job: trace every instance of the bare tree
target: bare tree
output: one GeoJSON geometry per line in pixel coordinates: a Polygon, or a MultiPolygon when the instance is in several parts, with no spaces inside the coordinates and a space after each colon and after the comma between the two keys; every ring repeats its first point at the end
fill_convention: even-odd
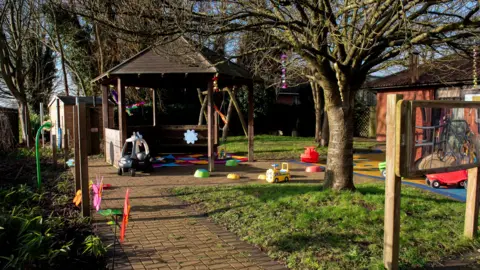
{"type": "MultiPolygon", "coordinates": [[[[145,1],[121,0],[117,2],[116,22],[109,21],[105,15],[96,17],[101,19],[103,24],[123,32],[138,36],[154,36],[158,38],[175,35],[197,35],[204,36],[221,35],[227,33],[250,33],[269,37],[286,50],[290,50],[303,59],[313,74],[307,76],[322,87],[328,119],[331,139],[329,145],[325,185],[338,190],[354,190],[353,177],[353,111],[355,92],[361,87],[370,71],[385,62],[404,53],[413,47],[422,45],[434,47],[440,45],[458,46],[458,41],[473,36],[480,25],[478,0],[338,0],[235,0],[227,1],[227,12],[219,12],[214,9],[209,12],[200,12],[198,7],[203,1],[174,0],[154,1],[145,1]],[[133,17],[148,21],[148,26],[122,23],[133,17]]],[[[99,0],[76,0],[76,11],[88,16],[92,4],[99,0]]],[[[272,47],[257,47],[253,51],[270,51],[272,47]]],[[[211,5],[219,7],[222,1],[210,1],[211,5]]]]}
{"type": "Polygon", "coordinates": [[[0,73],[3,81],[12,95],[18,103],[21,126],[22,126],[22,138],[30,147],[31,137],[31,131],[30,120],[25,81],[27,75],[33,65],[26,61],[26,44],[32,36],[30,32],[33,11],[35,8],[34,3],[26,0],[4,0],[0,5],[0,73]]]}

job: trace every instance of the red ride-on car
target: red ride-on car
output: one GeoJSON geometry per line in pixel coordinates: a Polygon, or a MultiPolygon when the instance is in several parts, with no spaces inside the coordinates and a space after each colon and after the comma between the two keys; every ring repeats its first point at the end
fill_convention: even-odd
{"type": "Polygon", "coordinates": [[[461,171],[447,172],[448,173],[428,174],[426,176],[426,184],[434,188],[439,188],[442,186],[450,186],[455,185],[458,187],[467,189],[467,183],[468,175],[466,170],[459,170],[461,171]]]}

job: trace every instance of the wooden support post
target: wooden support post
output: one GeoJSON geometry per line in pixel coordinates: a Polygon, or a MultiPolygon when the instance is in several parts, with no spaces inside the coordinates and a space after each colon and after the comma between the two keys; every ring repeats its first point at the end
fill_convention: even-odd
{"type": "Polygon", "coordinates": [[[403,96],[395,94],[387,95],[387,109],[386,124],[387,128],[386,145],[386,150],[387,174],[385,182],[385,204],[384,227],[384,252],[383,256],[385,269],[390,269],[398,270],[399,248],[400,220],[400,206],[401,184],[401,177],[399,177],[395,174],[396,154],[396,107],[397,101],[401,100],[403,96]]]}
{"type": "MultiPolygon", "coordinates": [[[[233,111],[233,100],[234,99],[230,98],[229,105],[227,111],[226,119],[227,123],[226,122],[222,130],[222,141],[226,141],[226,140],[228,133],[229,124],[231,119],[231,115],[233,111]]],[[[235,95],[235,87],[233,87],[232,90],[232,94],[235,95]]]]}
{"type": "Polygon", "coordinates": [[[80,171],[79,140],[80,140],[79,136],[78,123],[78,110],[76,105],[74,106],[73,107],[73,133],[74,161],[74,174],[75,188],[75,192],[81,189],[80,171]]]}
{"type": "Polygon", "coordinates": [[[76,108],[77,106],[78,126],[79,148],[79,164],[75,164],[75,166],[79,166],[80,170],[80,184],[82,192],[82,216],[86,217],[90,216],[90,205],[89,194],[88,165],[87,142],[87,135],[86,112],[86,108],[84,103],[80,103],[77,97],[76,108]]]}
{"type": "Polygon", "coordinates": [[[152,104],[152,108],[153,112],[152,111],[153,121],[153,126],[156,126],[157,122],[157,118],[156,120],[157,114],[157,110],[156,106],[157,102],[157,89],[154,88],[152,92],[153,92],[152,104]]]}
{"type": "Polygon", "coordinates": [[[67,169],[68,167],[67,163],[69,156],[69,142],[68,138],[69,134],[69,130],[65,130],[64,133],[64,140],[63,138],[64,144],[64,168],[67,169]]]}
{"type": "Polygon", "coordinates": [[[214,117],[214,144],[217,145],[218,145],[218,131],[219,127],[218,126],[219,120],[219,116],[217,112],[215,110],[214,117]]]}
{"type": "MultiPolygon", "coordinates": [[[[55,171],[57,168],[57,145],[58,144],[54,143],[52,145],[52,153],[53,165],[55,171]]],[[[56,142],[56,139],[57,137],[54,133],[52,136],[52,141],[56,142]]]]}
{"type": "Polygon", "coordinates": [[[109,126],[109,112],[108,93],[108,89],[106,85],[101,85],[100,88],[101,88],[102,96],[102,123],[103,127],[102,134],[102,138],[103,148],[105,159],[105,161],[108,154],[107,152],[106,154],[106,130],[109,126]]]}
{"type": "Polygon", "coordinates": [[[122,85],[120,77],[117,80],[118,103],[118,117],[120,136],[120,143],[123,144],[127,138],[127,126],[126,119],[125,98],[125,87],[122,85]]]}
{"type": "Polygon", "coordinates": [[[253,85],[251,84],[249,85],[248,86],[248,161],[253,163],[254,159],[254,106],[253,89],[253,85]]]}
{"type": "Polygon", "coordinates": [[[477,236],[478,221],[479,209],[480,187],[478,183],[479,176],[480,172],[479,168],[472,168],[468,170],[467,194],[466,203],[466,209],[464,229],[464,236],[468,238],[472,239],[477,236]]]}
{"type": "Polygon", "coordinates": [[[199,116],[199,120],[198,125],[202,125],[203,123],[203,116],[206,120],[207,118],[207,114],[206,109],[207,103],[207,99],[206,95],[203,99],[202,93],[200,89],[201,88],[197,88],[197,92],[198,94],[199,100],[202,106],[201,105],[201,110],[199,116]]]}
{"type": "Polygon", "coordinates": [[[208,83],[208,92],[207,96],[208,100],[208,116],[207,120],[208,132],[208,158],[209,170],[210,172],[214,171],[214,163],[215,159],[214,146],[214,121],[213,94],[213,83],[212,81],[208,83]]]}
{"type": "MultiPolygon", "coordinates": [[[[239,106],[237,102],[234,94],[227,88],[225,88],[229,95],[233,103],[234,107],[235,107],[241,123],[245,136],[248,137],[248,134],[246,126],[245,120],[239,106]]],[[[253,88],[252,89],[253,91],[253,88]]]]}

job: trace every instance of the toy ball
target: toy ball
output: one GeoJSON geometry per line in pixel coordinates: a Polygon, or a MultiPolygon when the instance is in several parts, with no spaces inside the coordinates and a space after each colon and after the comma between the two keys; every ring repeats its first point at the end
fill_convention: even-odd
{"type": "Polygon", "coordinates": [[[240,178],[239,174],[231,173],[232,174],[228,174],[227,177],[229,179],[236,180],[240,179],[240,178]]]}
{"type": "Polygon", "coordinates": [[[258,177],[258,179],[262,180],[266,180],[266,175],[264,174],[260,174],[258,177]]]}
{"type": "Polygon", "coordinates": [[[194,177],[199,178],[206,178],[210,176],[209,171],[205,169],[197,169],[195,172],[194,177]]]}
{"type": "Polygon", "coordinates": [[[305,171],[309,173],[320,172],[324,171],[323,170],[323,168],[319,166],[308,166],[305,171]]]}
{"type": "Polygon", "coordinates": [[[237,161],[232,159],[233,160],[227,160],[225,165],[228,166],[237,166],[238,164],[238,162],[237,161]]]}

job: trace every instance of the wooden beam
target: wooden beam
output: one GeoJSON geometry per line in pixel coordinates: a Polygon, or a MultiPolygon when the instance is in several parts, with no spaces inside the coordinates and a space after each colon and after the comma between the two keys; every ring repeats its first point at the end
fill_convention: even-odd
{"type": "Polygon", "coordinates": [[[400,205],[401,183],[401,178],[395,174],[396,154],[396,119],[397,115],[396,113],[397,101],[401,100],[403,96],[395,94],[387,95],[387,114],[386,119],[387,133],[386,148],[387,176],[385,182],[385,204],[384,227],[384,252],[383,256],[385,269],[398,269],[399,247],[400,221],[400,205]]]}
{"type": "Polygon", "coordinates": [[[215,110],[214,117],[214,145],[218,145],[218,131],[219,127],[218,126],[219,120],[219,116],[217,112],[215,110]]]}
{"type": "Polygon", "coordinates": [[[234,107],[235,107],[241,123],[245,136],[248,137],[248,134],[246,126],[245,120],[238,104],[236,100],[235,96],[229,88],[225,88],[229,95],[233,103],[234,107]]]}
{"type": "MultiPolygon", "coordinates": [[[[223,88],[225,89],[219,89],[218,92],[228,92],[227,88],[223,88]]],[[[208,93],[208,91],[202,91],[201,94],[203,95],[207,95],[208,93]]]]}
{"type": "MultiPolygon", "coordinates": [[[[57,136],[56,135],[57,140],[54,140],[54,143],[58,145],[57,139],[58,140],[60,140],[60,136],[59,138],[61,128],[60,113],[60,107],[59,98],[57,98],[56,103],[57,112],[56,110],[57,124],[57,129],[55,133],[57,136]]],[[[61,145],[60,146],[61,148],[61,145]]]]}
{"type": "MultiPolygon", "coordinates": [[[[233,111],[233,101],[230,97],[229,105],[227,111],[226,119],[227,123],[226,122],[222,130],[222,141],[226,141],[228,133],[229,124],[231,119],[231,115],[233,111]]],[[[232,90],[232,94],[235,95],[235,87],[233,87],[232,90]]]]}
{"type": "Polygon", "coordinates": [[[68,167],[67,163],[69,156],[69,141],[68,137],[69,135],[69,131],[70,130],[66,129],[63,134],[64,140],[63,138],[64,148],[64,167],[66,170],[68,167]]]}
{"type": "Polygon", "coordinates": [[[109,114],[108,93],[108,89],[106,85],[101,85],[100,88],[101,88],[102,96],[102,121],[103,125],[102,136],[103,146],[105,161],[108,154],[106,151],[107,151],[106,144],[106,129],[109,128],[109,114]]]}
{"type": "Polygon", "coordinates": [[[118,117],[120,136],[120,143],[123,144],[127,138],[127,124],[126,119],[125,96],[125,87],[122,85],[120,77],[117,80],[118,103],[118,117]]]}
{"type": "Polygon", "coordinates": [[[80,170],[80,165],[79,167],[80,162],[79,149],[79,143],[80,137],[79,139],[78,120],[78,112],[76,104],[75,106],[72,106],[73,112],[73,132],[74,160],[74,174],[75,188],[75,192],[76,192],[81,189],[80,170]]]}
{"type": "Polygon", "coordinates": [[[156,115],[157,117],[157,105],[156,107],[157,99],[157,89],[155,88],[151,89],[153,90],[152,107],[153,113],[153,126],[156,126],[157,122],[156,115]]]}
{"type": "Polygon", "coordinates": [[[80,182],[82,193],[82,216],[86,217],[90,216],[89,184],[88,165],[87,142],[87,137],[86,108],[84,103],[79,103],[78,97],[76,105],[77,106],[78,126],[78,137],[80,138],[79,143],[79,159],[80,163],[74,165],[80,167],[80,182]]]}
{"type": "Polygon", "coordinates": [[[207,119],[206,107],[207,105],[207,98],[206,96],[203,98],[201,90],[198,88],[197,87],[197,91],[199,99],[199,100],[202,106],[200,112],[198,125],[202,125],[203,123],[203,119],[202,115],[207,119]]]}
{"type": "Polygon", "coordinates": [[[248,86],[248,161],[253,163],[254,159],[254,106],[253,89],[253,85],[251,84],[249,85],[248,86]]]}
{"type": "Polygon", "coordinates": [[[214,121],[213,94],[213,83],[211,80],[208,84],[208,93],[207,97],[208,109],[208,117],[207,121],[208,131],[208,164],[209,170],[210,172],[214,171],[214,163],[215,159],[214,146],[214,121]]]}
{"type": "Polygon", "coordinates": [[[473,240],[477,233],[478,224],[479,204],[480,190],[480,186],[478,182],[480,171],[478,167],[476,168],[472,168],[468,170],[467,194],[466,203],[466,209],[464,229],[464,236],[473,240]]]}

